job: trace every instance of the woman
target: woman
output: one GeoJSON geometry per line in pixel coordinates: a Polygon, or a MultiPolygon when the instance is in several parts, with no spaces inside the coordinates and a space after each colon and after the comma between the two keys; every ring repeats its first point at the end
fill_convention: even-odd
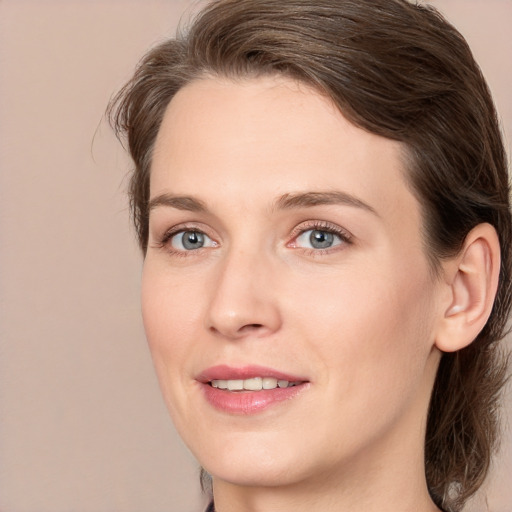
{"type": "Polygon", "coordinates": [[[483,482],[498,435],[497,403],[506,372],[498,341],[503,337],[511,300],[511,218],[505,153],[490,93],[463,37],[432,8],[398,0],[217,0],[205,7],[186,35],[165,42],[148,53],[113,105],[112,116],[117,132],[126,137],[135,165],[130,191],[135,224],[143,254],[142,303],[145,328],[163,394],[179,433],[204,468],[203,481],[212,482],[215,511],[458,511],[483,482]]]}

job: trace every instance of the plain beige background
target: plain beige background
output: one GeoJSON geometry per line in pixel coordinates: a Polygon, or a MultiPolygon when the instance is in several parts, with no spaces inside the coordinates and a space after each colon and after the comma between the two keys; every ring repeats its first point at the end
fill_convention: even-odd
{"type": "MultiPolygon", "coordinates": [[[[139,282],[141,262],[129,223],[125,196],[127,159],[101,117],[111,94],[127,79],[143,51],[166,35],[172,34],[181,14],[192,7],[191,0],[0,0],[0,485],[0,512],[199,512],[204,501],[199,494],[196,464],[178,439],[163,405],[145,343],[139,312],[139,282]]],[[[512,81],[512,0],[436,0],[436,4],[467,37],[492,87],[509,141],[512,135],[512,100],[509,93],[512,81]]],[[[488,506],[492,512],[512,512],[512,435],[508,432],[501,455],[486,486],[488,506]]],[[[476,501],[479,510],[485,510],[483,494],[476,501]]]]}

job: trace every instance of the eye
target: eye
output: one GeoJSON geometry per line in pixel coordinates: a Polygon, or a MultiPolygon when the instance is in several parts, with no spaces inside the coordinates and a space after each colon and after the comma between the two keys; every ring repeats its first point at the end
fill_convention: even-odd
{"type": "Polygon", "coordinates": [[[331,250],[343,249],[346,245],[352,245],[353,241],[353,235],[338,225],[330,222],[317,220],[313,220],[302,223],[295,228],[292,233],[293,238],[286,246],[297,249],[298,248],[310,251],[311,255],[328,253],[331,250]]]}
{"type": "Polygon", "coordinates": [[[301,247],[317,249],[328,249],[341,244],[343,240],[340,235],[324,229],[310,229],[303,232],[296,239],[296,245],[301,247]]]}
{"type": "Polygon", "coordinates": [[[178,232],[172,235],[169,239],[170,244],[173,249],[180,251],[191,251],[203,248],[204,247],[213,247],[217,245],[213,240],[204,233],[203,232],[192,230],[178,232]]]}

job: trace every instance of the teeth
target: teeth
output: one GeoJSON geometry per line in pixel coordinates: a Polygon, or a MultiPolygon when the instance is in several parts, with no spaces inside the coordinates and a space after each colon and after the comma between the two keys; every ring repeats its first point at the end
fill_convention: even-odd
{"type": "Polygon", "coordinates": [[[273,389],[277,387],[277,379],[268,377],[264,378],[263,379],[263,389],[273,389]]]}
{"type": "Polygon", "coordinates": [[[228,380],[227,383],[227,389],[231,391],[236,391],[245,389],[244,388],[244,381],[242,380],[228,380]]]}
{"type": "Polygon", "coordinates": [[[243,381],[243,389],[248,390],[254,391],[258,391],[262,389],[263,387],[263,379],[259,377],[254,377],[256,378],[247,379],[243,381]]]}
{"type": "Polygon", "coordinates": [[[286,380],[279,380],[275,378],[267,377],[256,377],[243,380],[212,380],[210,384],[215,388],[232,391],[242,391],[240,390],[256,391],[274,389],[278,387],[281,388],[285,388],[294,386],[298,384],[297,382],[290,382],[286,380]]]}

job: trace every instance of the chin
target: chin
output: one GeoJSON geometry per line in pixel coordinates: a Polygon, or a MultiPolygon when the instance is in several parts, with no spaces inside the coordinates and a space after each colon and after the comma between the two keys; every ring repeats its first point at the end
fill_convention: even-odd
{"type": "Polygon", "coordinates": [[[195,454],[201,465],[213,478],[238,486],[251,487],[264,487],[289,486],[307,480],[323,465],[305,456],[311,450],[307,447],[296,443],[288,443],[279,436],[269,439],[268,433],[265,440],[260,436],[239,436],[238,443],[224,439],[209,440],[201,445],[202,450],[196,450],[195,454]]]}
{"type": "Polygon", "coordinates": [[[290,471],[290,466],[279,461],[275,461],[271,464],[259,464],[252,461],[248,461],[242,464],[233,464],[233,460],[225,464],[216,462],[209,467],[203,466],[212,476],[214,480],[218,479],[234,485],[245,487],[265,487],[288,486],[302,479],[295,471],[290,471]]]}
{"type": "Polygon", "coordinates": [[[202,437],[200,443],[195,442],[199,439],[187,440],[192,443],[187,443],[190,449],[203,468],[214,478],[236,485],[245,486],[268,486],[285,485],[292,482],[295,478],[292,474],[291,468],[297,468],[299,451],[293,450],[283,450],[283,441],[280,437],[272,439],[262,438],[261,434],[244,433],[245,435],[230,433],[231,435],[221,435],[202,437]]]}

